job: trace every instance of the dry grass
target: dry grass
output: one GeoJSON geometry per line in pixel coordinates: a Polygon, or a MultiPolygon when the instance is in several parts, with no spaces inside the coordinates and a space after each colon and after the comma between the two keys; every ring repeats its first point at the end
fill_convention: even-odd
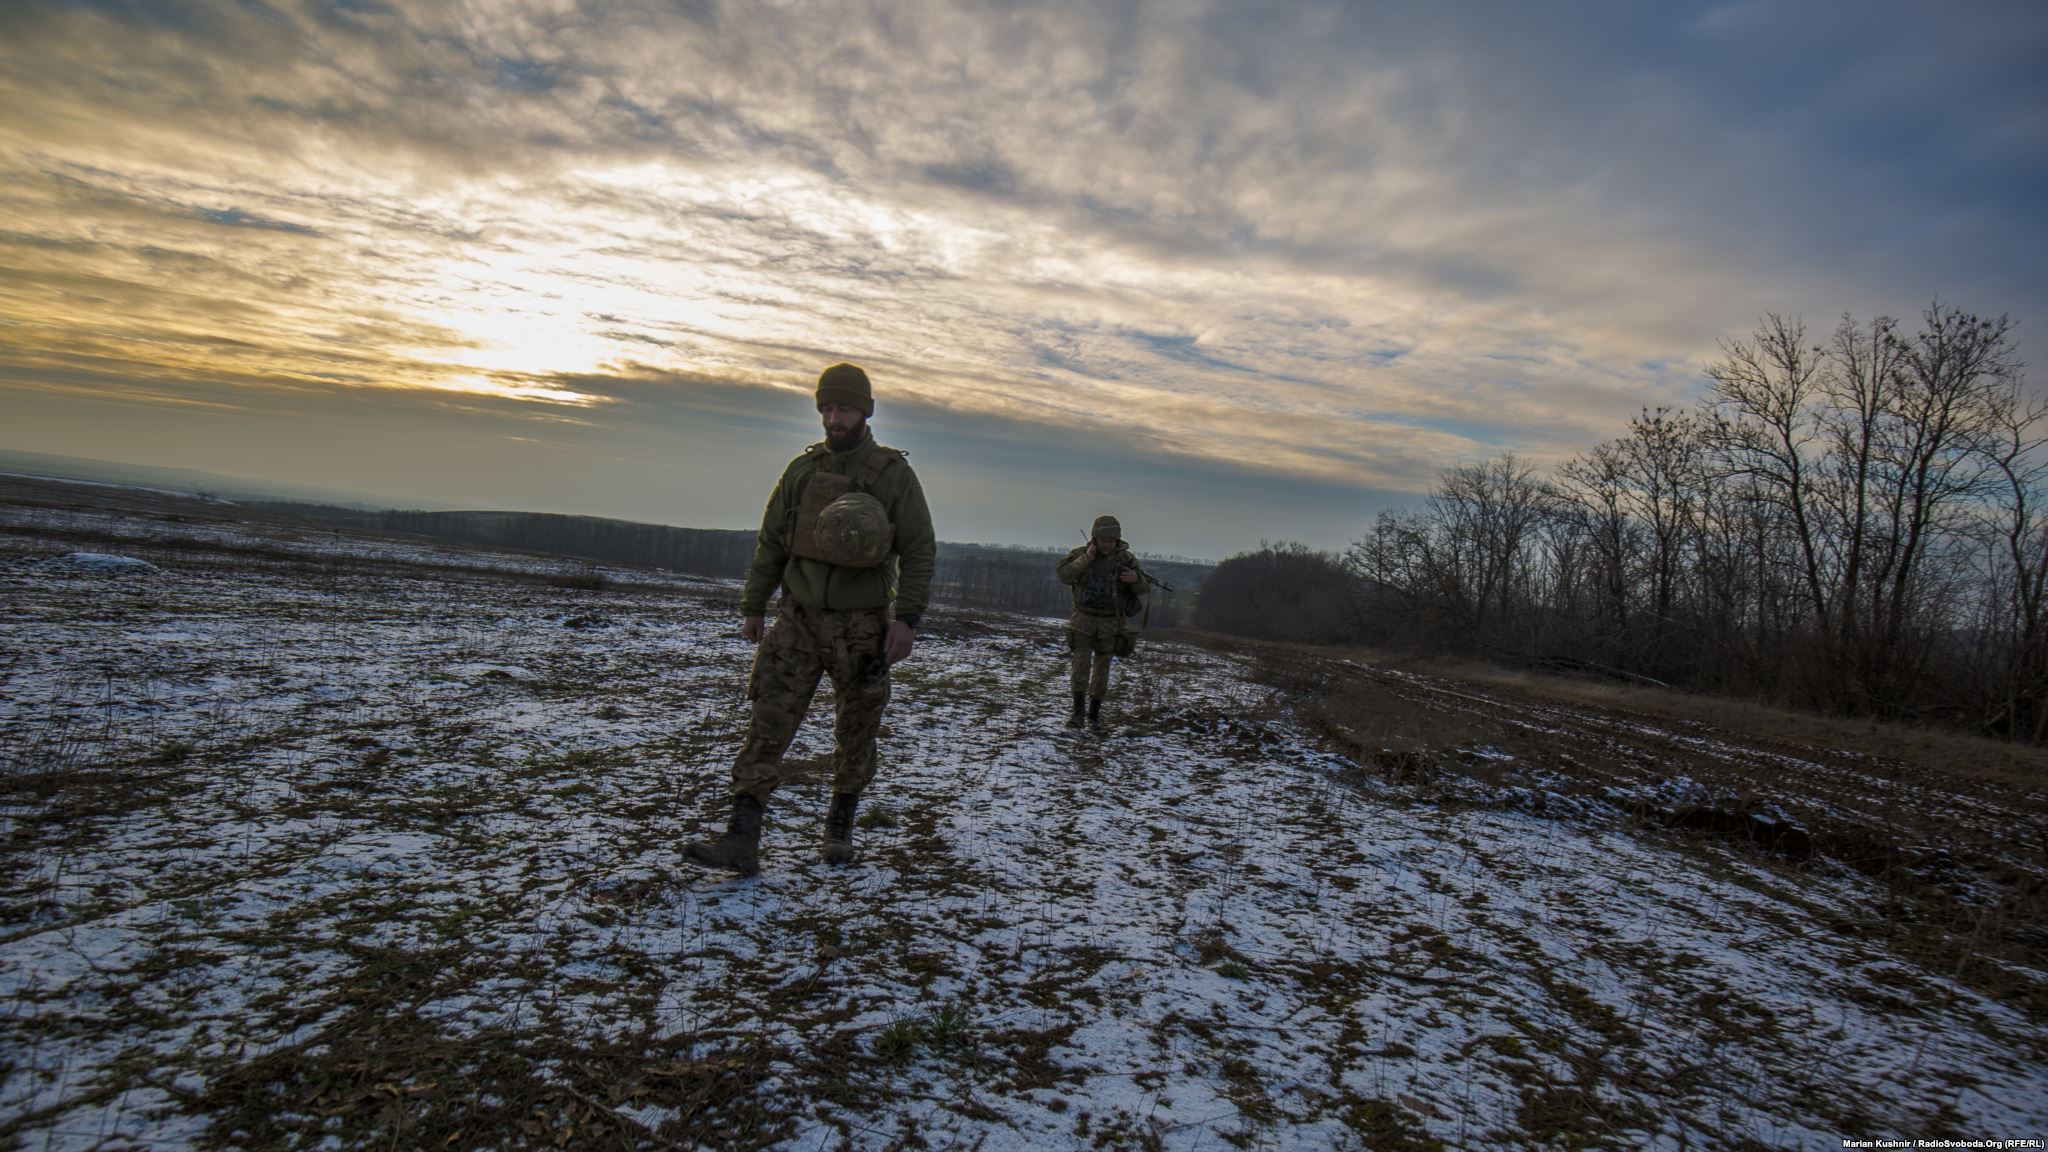
{"type": "Polygon", "coordinates": [[[2048,994],[2020,973],[2048,962],[2048,794],[2038,787],[2048,753],[1969,737],[1809,716],[1748,703],[1525,674],[1460,662],[1375,662],[1371,654],[1275,645],[1240,645],[1261,678],[1281,692],[1297,717],[1342,751],[1362,775],[1422,802],[1514,805],[1559,817],[1619,816],[1715,853],[1737,845],[1755,862],[1796,876],[1815,862],[1846,868],[1876,881],[1879,893],[1859,931],[2039,1019],[2048,1019],[2048,994]]]}
{"type": "Polygon", "coordinates": [[[1271,663],[1277,654],[1290,653],[1315,661],[1348,661],[1459,682],[1528,700],[1580,706],[1612,714],[1711,727],[1726,734],[1768,746],[1858,753],[1968,780],[2028,789],[2048,788],[2048,749],[1944,729],[1866,718],[1845,718],[1789,709],[1742,698],[1633,685],[1578,676],[1537,673],[1465,658],[1408,656],[1364,647],[1337,648],[1252,640],[1191,630],[1154,630],[1159,637],[1215,650],[1249,655],[1271,663]]]}
{"type": "Polygon", "coordinates": [[[1794,747],[1858,752],[1896,760],[1961,778],[2029,788],[2048,786],[2048,749],[1964,733],[1879,720],[1833,717],[1791,710],[1737,698],[1519,671],[1475,661],[1446,659],[1391,660],[1360,649],[1342,655],[1514,693],[1533,699],[1566,703],[1666,720],[1703,724],[1752,740],[1794,747]]]}

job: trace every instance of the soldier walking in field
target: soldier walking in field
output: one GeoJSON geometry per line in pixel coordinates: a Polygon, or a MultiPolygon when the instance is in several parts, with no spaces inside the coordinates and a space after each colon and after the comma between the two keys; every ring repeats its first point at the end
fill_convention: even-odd
{"type": "Polygon", "coordinates": [[[889,667],[910,655],[929,592],[935,557],[934,532],[924,494],[903,452],[876,444],[866,422],[875,409],[869,379],[861,368],[838,363],[820,374],[815,399],[827,437],[790,462],[769,497],[742,595],[742,636],[759,646],[747,686],[753,709],[745,742],[732,768],[732,812],[723,837],[686,844],[685,859],[750,875],[759,870],[758,848],[765,803],[780,781],[781,759],[809,706],[822,675],[831,678],[837,697],[832,800],[823,831],[823,859],[833,864],[853,861],[852,831],[857,800],[875,775],[878,728],[889,694],[889,667]],[[779,585],[781,592],[772,626],[764,621],[769,598],[779,585]]]}
{"type": "Polygon", "coordinates": [[[1146,588],[1144,574],[1127,543],[1121,539],[1120,523],[1106,514],[1095,519],[1087,544],[1072,550],[1056,568],[1057,577],[1071,588],[1073,604],[1068,630],[1071,664],[1072,711],[1067,726],[1101,728],[1100,710],[1107,694],[1112,657],[1129,655],[1131,642],[1125,620],[1141,611],[1146,588]]]}

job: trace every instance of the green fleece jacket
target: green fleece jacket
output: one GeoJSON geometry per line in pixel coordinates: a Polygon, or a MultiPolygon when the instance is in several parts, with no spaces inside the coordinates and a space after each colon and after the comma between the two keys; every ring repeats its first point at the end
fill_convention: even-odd
{"type": "MultiPolygon", "coordinates": [[[[927,609],[935,557],[935,534],[924,494],[907,460],[901,458],[884,469],[869,492],[883,505],[895,530],[891,555],[883,565],[865,569],[846,568],[790,554],[793,514],[823,454],[809,451],[791,461],[770,495],[741,598],[743,615],[763,615],[777,585],[805,607],[833,611],[873,609],[895,602],[895,615],[921,614],[927,609]]],[[[858,444],[842,452],[829,453],[837,470],[852,476],[877,445],[868,431],[858,444]]]]}

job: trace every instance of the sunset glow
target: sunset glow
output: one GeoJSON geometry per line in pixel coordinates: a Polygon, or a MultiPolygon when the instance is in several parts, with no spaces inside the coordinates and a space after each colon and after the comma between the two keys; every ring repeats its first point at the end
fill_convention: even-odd
{"type": "Polygon", "coordinates": [[[2040,184],[2044,18],[2026,5],[1867,9],[1843,41],[1827,14],[1760,4],[1595,7],[1562,28],[1519,5],[1378,16],[1343,5],[858,8],[502,3],[475,8],[292,1],[265,6],[34,4],[0,21],[0,398],[11,410],[0,445],[245,473],[275,466],[207,410],[260,415],[271,438],[345,426],[366,457],[396,422],[425,419],[490,464],[300,477],[421,502],[482,500],[683,523],[745,525],[774,471],[809,435],[804,391],[824,364],[855,359],[878,381],[878,429],[957,481],[958,510],[937,505],[942,531],[1031,543],[1062,539],[1078,505],[1141,508],[1163,547],[1214,555],[1276,532],[1340,547],[1380,508],[1414,500],[1445,466],[1506,451],[1554,463],[1612,435],[1637,409],[1691,400],[1718,342],[1769,312],[1911,314],[1935,295],[2038,323],[2044,225],[2010,190],[2040,184]],[[759,481],[694,484],[605,461],[664,457],[661,438],[758,459],[759,481]],[[514,446],[557,435],[573,409],[580,453],[527,461],[514,446]],[[1968,100],[1975,120],[1930,135],[1922,111],[1968,100]],[[1007,494],[1034,484],[1037,460],[1063,478],[1028,508],[1007,494]],[[1912,44],[1881,87],[1861,77],[1912,44]]]}

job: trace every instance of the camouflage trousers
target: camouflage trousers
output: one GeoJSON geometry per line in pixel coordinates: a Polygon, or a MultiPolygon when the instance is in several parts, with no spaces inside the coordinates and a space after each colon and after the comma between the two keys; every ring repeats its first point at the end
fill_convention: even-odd
{"type": "Polygon", "coordinates": [[[785,595],[756,655],[747,687],[753,709],[745,742],[732,768],[735,793],[750,793],[764,803],[781,781],[781,759],[809,708],[822,675],[831,677],[837,698],[833,790],[859,795],[871,781],[876,771],[878,728],[891,691],[883,648],[889,620],[885,610],[837,612],[814,610],[795,603],[785,595]]]}
{"type": "Polygon", "coordinates": [[[1071,658],[1070,690],[1074,692],[1085,692],[1092,697],[1106,697],[1108,688],[1111,664],[1123,623],[1117,617],[1076,612],[1069,621],[1068,636],[1071,658]]]}

